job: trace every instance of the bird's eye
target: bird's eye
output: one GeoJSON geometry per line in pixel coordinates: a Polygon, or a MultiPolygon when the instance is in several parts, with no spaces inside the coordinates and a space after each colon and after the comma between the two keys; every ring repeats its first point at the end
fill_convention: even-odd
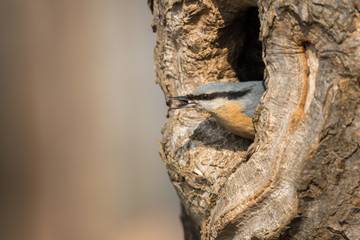
{"type": "Polygon", "coordinates": [[[202,99],[207,99],[208,97],[208,95],[207,94],[203,94],[202,97],[202,99]]]}

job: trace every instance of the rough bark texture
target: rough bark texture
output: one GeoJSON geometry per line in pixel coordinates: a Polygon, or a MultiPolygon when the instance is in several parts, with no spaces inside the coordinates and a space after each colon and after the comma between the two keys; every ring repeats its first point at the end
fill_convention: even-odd
{"type": "Polygon", "coordinates": [[[207,82],[257,80],[265,79],[267,89],[255,114],[254,123],[257,134],[254,143],[229,133],[206,113],[190,109],[183,109],[169,112],[169,118],[162,130],[163,138],[160,143],[160,151],[171,180],[177,191],[183,206],[183,220],[186,239],[360,239],[360,107],[360,1],[290,0],[245,1],[207,0],[196,1],[168,0],[155,0],[150,3],[154,13],[153,27],[157,34],[157,41],[154,54],[156,79],[167,97],[187,94],[196,87],[207,82]]]}

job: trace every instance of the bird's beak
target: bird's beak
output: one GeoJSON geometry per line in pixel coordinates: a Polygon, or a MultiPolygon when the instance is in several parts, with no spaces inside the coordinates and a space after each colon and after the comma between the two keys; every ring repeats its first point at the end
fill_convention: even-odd
{"type": "Polygon", "coordinates": [[[173,107],[170,107],[170,110],[185,108],[190,108],[195,106],[197,104],[193,103],[189,103],[188,98],[187,100],[187,96],[179,96],[175,97],[171,97],[168,99],[173,100],[179,101],[182,103],[178,105],[173,107]]]}
{"type": "Polygon", "coordinates": [[[175,97],[171,97],[168,99],[173,100],[174,100],[186,102],[188,101],[186,96],[179,96],[175,97]]]}

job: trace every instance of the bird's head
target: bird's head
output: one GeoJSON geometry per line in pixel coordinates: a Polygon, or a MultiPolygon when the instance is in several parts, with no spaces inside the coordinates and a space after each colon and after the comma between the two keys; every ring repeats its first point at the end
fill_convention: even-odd
{"type": "Polygon", "coordinates": [[[240,83],[222,82],[216,82],[202,85],[197,88],[191,93],[187,95],[183,96],[179,96],[170,98],[171,100],[175,100],[180,101],[180,104],[170,109],[188,108],[192,108],[191,107],[204,110],[211,113],[215,113],[217,109],[231,102],[235,101],[240,104],[241,99],[246,97],[251,91],[251,88],[246,85],[246,84],[242,86],[240,83]]]}

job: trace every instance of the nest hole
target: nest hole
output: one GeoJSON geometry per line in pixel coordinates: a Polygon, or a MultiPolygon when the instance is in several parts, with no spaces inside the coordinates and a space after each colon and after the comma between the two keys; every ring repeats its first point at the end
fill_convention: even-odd
{"type": "Polygon", "coordinates": [[[236,17],[231,20],[231,23],[225,23],[226,27],[220,32],[220,43],[224,48],[228,48],[229,52],[228,60],[232,66],[240,82],[241,81],[252,81],[256,80],[263,81],[265,65],[262,59],[262,44],[259,38],[260,21],[258,15],[258,7],[249,7],[245,10],[240,11],[236,17]]]}

